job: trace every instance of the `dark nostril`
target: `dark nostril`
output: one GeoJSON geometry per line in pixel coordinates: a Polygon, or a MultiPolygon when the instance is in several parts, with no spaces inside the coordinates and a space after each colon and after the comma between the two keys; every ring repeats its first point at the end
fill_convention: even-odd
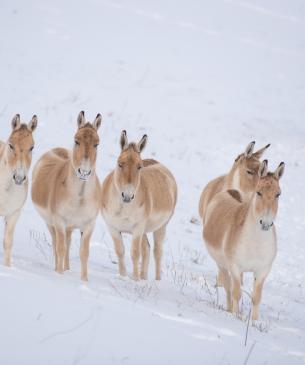
{"type": "Polygon", "coordinates": [[[134,199],[134,193],[131,198],[132,199],[134,199]]]}
{"type": "Polygon", "coordinates": [[[264,221],[260,220],[260,224],[263,224],[263,222],[264,221]]]}
{"type": "Polygon", "coordinates": [[[124,198],[125,194],[124,196],[124,192],[122,192],[121,196],[122,194],[122,198],[124,198]]]}
{"type": "Polygon", "coordinates": [[[16,179],[16,175],[14,173],[13,177],[14,181],[16,179]]]}
{"type": "Polygon", "coordinates": [[[81,171],[80,168],[78,168],[78,171],[81,175],[81,171]]]}
{"type": "Polygon", "coordinates": [[[26,176],[24,176],[23,181],[27,180],[26,179],[26,176]]]}
{"type": "Polygon", "coordinates": [[[88,175],[91,175],[91,170],[89,170],[88,175]]]}

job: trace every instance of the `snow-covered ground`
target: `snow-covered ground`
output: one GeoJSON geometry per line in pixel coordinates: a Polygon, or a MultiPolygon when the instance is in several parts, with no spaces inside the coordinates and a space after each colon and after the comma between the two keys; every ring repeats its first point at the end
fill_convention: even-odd
{"type": "MultiPolygon", "coordinates": [[[[103,115],[97,172],[102,180],[114,166],[119,150],[119,131],[126,129],[131,139],[137,140],[146,132],[150,138],[143,156],[159,159],[173,171],[179,185],[179,199],[175,215],[170,223],[164,249],[163,281],[153,281],[153,259],[150,266],[150,281],[137,283],[117,277],[117,265],[111,239],[102,220],[98,218],[91,246],[88,284],[80,282],[79,237],[73,235],[72,270],[61,277],[54,272],[50,238],[44,223],[28,199],[16,229],[12,268],[0,267],[0,365],[30,364],[34,365],[103,364],[301,364],[305,362],[305,119],[305,0],[196,0],[186,1],[160,0],[150,1],[130,0],[44,1],[0,0],[0,139],[6,140],[10,132],[10,120],[17,111],[26,122],[36,112],[40,124],[35,134],[36,145],[33,162],[45,151],[55,146],[72,147],[78,111],[85,110],[89,121],[99,112],[103,115]],[[282,193],[277,224],[278,236],[278,255],[264,289],[260,322],[246,332],[250,306],[251,276],[246,276],[242,300],[243,318],[237,319],[223,310],[225,299],[223,290],[214,288],[216,269],[202,242],[200,225],[191,222],[198,218],[197,207],[201,190],[210,179],[229,170],[236,156],[254,139],[259,147],[271,141],[272,146],[266,154],[272,169],[281,161],[286,161],[286,173],[281,181],[282,193]]],[[[127,250],[128,271],[132,270],[127,250]]],[[[130,248],[130,238],[126,237],[126,247],[130,248]]],[[[4,234],[1,223],[0,238],[4,234]]]]}

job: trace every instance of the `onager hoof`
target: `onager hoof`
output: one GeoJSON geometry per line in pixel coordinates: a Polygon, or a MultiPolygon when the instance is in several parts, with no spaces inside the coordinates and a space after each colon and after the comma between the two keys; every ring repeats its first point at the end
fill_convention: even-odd
{"type": "Polygon", "coordinates": [[[88,276],[86,275],[81,275],[81,280],[87,282],[88,282],[88,276]]]}
{"type": "Polygon", "coordinates": [[[147,273],[141,273],[141,277],[140,275],[141,279],[142,280],[147,280],[148,278],[148,277],[147,273]]]}
{"type": "Polygon", "coordinates": [[[133,272],[132,279],[135,281],[139,281],[139,275],[134,273],[133,272]]]}
{"type": "Polygon", "coordinates": [[[127,275],[126,270],[127,269],[120,269],[119,271],[119,275],[125,277],[127,275]]]}
{"type": "Polygon", "coordinates": [[[11,260],[9,259],[5,259],[4,262],[4,266],[11,267],[11,260]]]}

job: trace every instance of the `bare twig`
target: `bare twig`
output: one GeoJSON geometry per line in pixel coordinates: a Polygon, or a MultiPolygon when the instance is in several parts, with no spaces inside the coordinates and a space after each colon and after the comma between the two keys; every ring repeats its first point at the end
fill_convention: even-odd
{"type": "Polygon", "coordinates": [[[256,344],[256,340],[255,343],[254,341],[251,347],[245,360],[244,365],[246,365],[254,348],[256,344]]]}
{"type": "Polygon", "coordinates": [[[93,310],[90,315],[86,319],[75,326],[69,329],[56,332],[47,336],[40,341],[41,345],[42,344],[58,336],[64,335],[77,330],[78,329],[82,327],[92,319],[94,315],[94,314],[93,310]]]}
{"type": "Polygon", "coordinates": [[[247,324],[246,329],[245,340],[244,344],[246,348],[247,345],[248,333],[249,329],[250,317],[251,319],[252,306],[250,306],[250,308],[248,316],[247,324]]]}

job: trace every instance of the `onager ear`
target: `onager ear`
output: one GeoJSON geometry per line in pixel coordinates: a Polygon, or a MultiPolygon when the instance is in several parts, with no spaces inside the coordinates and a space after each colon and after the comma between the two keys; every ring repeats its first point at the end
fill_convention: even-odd
{"type": "Polygon", "coordinates": [[[13,117],[11,124],[12,125],[12,129],[13,131],[19,129],[20,127],[20,116],[21,115],[17,114],[13,117]]]}
{"type": "Polygon", "coordinates": [[[79,129],[83,127],[84,127],[84,126],[86,122],[85,118],[85,114],[84,111],[81,111],[78,116],[77,120],[77,124],[79,129]]]}
{"type": "Polygon", "coordinates": [[[36,114],[35,116],[34,114],[31,120],[28,124],[28,130],[32,132],[36,129],[38,121],[36,114]]]}
{"type": "Polygon", "coordinates": [[[126,149],[128,147],[128,143],[127,134],[126,130],[123,130],[121,134],[120,141],[120,145],[122,150],[126,149]]]}
{"type": "Polygon", "coordinates": [[[275,169],[274,175],[277,180],[278,180],[283,176],[285,168],[285,163],[283,162],[281,162],[276,170],[275,169]]]}
{"type": "Polygon", "coordinates": [[[138,144],[138,147],[140,154],[145,147],[147,142],[147,136],[145,133],[142,138],[138,144]]]}
{"type": "Polygon", "coordinates": [[[246,158],[250,158],[252,155],[254,149],[255,141],[252,141],[252,142],[248,144],[244,153],[244,155],[246,158]]]}
{"type": "Polygon", "coordinates": [[[268,160],[264,160],[260,165],[258,172],[258,176],[261,178],[266,176],[268,172],[268,160]]]}
{"type": "Polygon", "coordinates": [[[264,147],[258,150],[254,153],[253,152],[253,156],[257,158],[258,159],[260,159],[267,148],[268,149],[270,147],[270,143],[268,144],[264,147]]]}
{"type": "Polygon", "coordinates": [[[102,121],[102,117],[101,114],[97,114],[97,115],[92,125],[93,125],[93,127],[96,131],[98,130],[100,126],[102,121]]]}

